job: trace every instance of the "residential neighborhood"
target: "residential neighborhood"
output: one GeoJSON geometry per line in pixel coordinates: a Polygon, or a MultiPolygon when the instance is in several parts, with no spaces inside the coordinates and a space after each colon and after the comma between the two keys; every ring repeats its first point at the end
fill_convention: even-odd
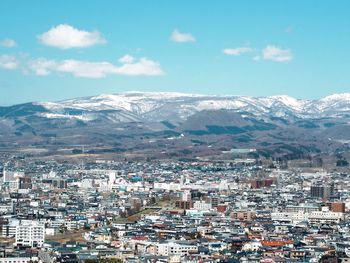
{"type": "Polygon", "coordinates": [[[43,262],[99,262],[103,259],[116,260],[123,262],[322,262],[350,262],[350,223],[349,219],[350,199],[349,193],[350,177],[348,173],[328,172],[319,168],[295,169],[270,168],[248,159],[237,162],[187,162],[171,161],[149,162],[120,162],[97,160],[81,164],[70,164],[66,162],[33,162],[20,167],[10,160],[4,165],[1,177],[0,210],[1,237],[0,262],[12,263],[43,262]]]}

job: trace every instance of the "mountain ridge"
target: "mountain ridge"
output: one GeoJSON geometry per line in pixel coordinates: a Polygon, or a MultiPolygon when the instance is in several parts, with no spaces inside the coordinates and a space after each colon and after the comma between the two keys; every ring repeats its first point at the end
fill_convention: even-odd
{"type": "Polygon", "coordinates": [[[184,119],[196,112],[203,110],[210,110],[223,109],[239,111],[248,111],[258,116],[263,115],[270,114],[276,117],[281,117],[291,114],[299,118],[308,118],[336,116],[337,114],[350,113],[350,93],[334,94],[319,99],[311,100],[297,99],[287,95],[279,95],[264,97],[259,97],[232,95],[212,95],[171,92],[128,92],[124,93],[107,94],[64,100],[57,102],[36,102],[32,104],[42,106],[47,110],[57,114],[69,108],[83,110],[87,112],[106,110],[123,110],[135,114],[140,117],[151,116],[157,117],[155,111],[170,108],[166,105],[171,104],[180,116],[180,119],[184,119]]]}
{"type": "Polygon", "coordinates": [[[0,148],[6,148],[40,147],[59,153],[63,150],[70,154],[75,145],[85,145],[90,153],[112,154],[126,152],[128,156],[149,156],[157,158],[166,158],[174,155],[194,158],[200,155],[216,155],[221,153],[222,149],[241,148],[257,148],[257,154],[263,156],[286,156],[286,158],[296,158],[306,155],[316,155],[347,151],[350,138],[350,94],[335,94],[316,100],[301,100],[285,95],[265,97],[233,96],[174,93],[158,93],[128,92],[130,93],[107,94],[53,102],[26,103],[7,107],[0,107],[0,148]]]}

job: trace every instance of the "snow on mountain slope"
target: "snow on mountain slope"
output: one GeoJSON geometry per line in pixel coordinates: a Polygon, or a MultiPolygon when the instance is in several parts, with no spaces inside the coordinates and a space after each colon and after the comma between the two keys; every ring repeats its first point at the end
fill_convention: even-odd
{"type": "Polygon", "coordinates": [[[283,106],[288,107],[288,108],[297,112],[302,112],[309,101],[305,100],[299,100],[289,96],[283,95],[279,96],[273,96],[265,98],[260,98],[259,100],[264,103],[267,107],[272,108],[270,107],[283,106]]]}
{"type": "Polygon", "coordinates": [[[82,109],[91,111],[102,110],[116,110],[114,109],[124,110],[136,113],[141,115],[154,109],[154,108],[163,104],[170,100],[171,102],[178,101],[182,101],[181,98],[190,98],[194,97],[199,98],[203,95],[196,95],[177,93],[153,93],[127,92],[129,93],[113,94],[104,94],[92,97],[88,97],[79,99],[75,99],[67,100],[55,103],[49,102],[39,103],[42,105],[51,110],[61,110],[65,108],[71,108],[82,109]]]}
{"type": "Polygon", "coordinates": [[[342,94],[334,94],[323,98],[317,101],[318,102],[312,105],[320,111],[350,111],[350,93],[344,93],[342,94]]]}
{"type": "Polygon", "coordinates": [[[104,111],[118,111],[124,115],[128,115],[131,119],[140,120],[143,118],[154,121],[158,121],[169,119],[183,120],[193,114],[202,110],[213,110],[224,109],[250,113],[257,116],[266,116],[268,115],[277,117],[292,116],[301,118],[320,117],[330,117],[345,113],[350,113],[350,93],[332,95],[318,100],[302,100],[283,95],[279,96],[263,97],[233,96],[222,96],[161,92],[157,93],[137,92],[129,92],[117,94],[104,94],[97,96],[74,99],[57,102],[45,102],[37,104],[44,107],[52,113],[44,115],[49,118],[55,116],[67,116],[72,117],[72,114],[66,112],[73,109],[84,112],[85,116],[83,119],[90,120],[93,113],[97,116],[95,112],[104,111]]]}

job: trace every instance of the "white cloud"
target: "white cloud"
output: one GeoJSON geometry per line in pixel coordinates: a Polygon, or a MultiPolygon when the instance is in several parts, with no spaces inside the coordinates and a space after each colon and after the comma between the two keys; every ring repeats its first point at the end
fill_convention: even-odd
{"type": "Polygon", "coordinates": [[[135,60],[136,59],[132,56],[128,54],[125,55],[118,60],[120,63],[124,64],[129,63],[133,63],[135,60]]]}
{"type": "Polygon", "coordinates": [[[6,69],[9,70],[14,70],[19,68],[20,64],[20,63],[16,57],[11,55],[0,55],[0,68],[6,69]]]}
{"type": "Polygon", "coordinates": [[[194,36],[192,34],[188,33],[183,33],[176,29],[172,32],[170,39],[175,42],[183,43],[188,42],[195,42],[196,40],[194,36]]]}
{"type": "Polygon", "coordinates": [[[49,60],[44,58],[40,58],[38,59],[32,60],[28,62],[28,65],[29,69],[33,71],[36,75],[43,76],[49,75],[51,72],[55,70],[58,65],[58,63],[57,62],[53,60],[49,60]]]}
{"type": "Polygon", "coordinates": [[[120,67],[116,67],[115,70],[117,74],[130,75],[136,76],[139,75],[146,75],[151,76],[164,75],[164,73],[160,66],[161,65],[157,62],[146,58],[142,58],[138,61],[133,63],[126,63],[120,67]]]}
{"type": "Polygon", "coordinates": [[[60,24],[59,26],[53,27],[48,31],[38,36],[39,41],[45,45],[55,47],[62,49],[90,47],[99,44],[103,44],[107,42],[98,31],[93,31],[89,32],[87,31],[79,30],[67,24],[60,24]]]}
{"type": "Polygon", "coordinates": [[[271,45],[269,45],[263,49],[262,52],[262,59],[267,60],[269,60],[277,62],[287,62],[292,60],[293,59],[293,55],[291,50],[289,49],[283,49],[279,47],[271,45]]]}
{"type": "Polygon", "coordinates": [[[56,72],[69,73],[76,77],[97,78],[101,78],[105,77],[110,74],[115,74],[115,66],[112,64],[108,62],[94,62],[74,60],[65,60],[63,61],[58,63],[58,65],[55,69],[56,72]]]}
{"type": "Polygon", "coordinates": [[[245,53],[253,52],[254,50],[254,49],[247,47],[240,47],[236,48],[227,48],[223,50],[224,55],[225,54],[234,56],[238,56],[245,53]]]}
{"type": "Polygon", "coordinates": [[[11,55],[0,55],[0,68],[10,70],[20,70],[25,74],[34,74],[38,76],[46,76],[52,74],[57,74],[61,75],[68,74],[78,77],[91,78],[102,78],[111,75],[149,76],[159,76],[165,74],[159,62],[144,58],[137,59],[129,55],[125,55],[119,59],[119,65],[104,61],[95,62],[71,59],[63,60],[55,60],[43,58],[31,59],[26,56],[21,55],[17,56],[11,55]]]}
{"type": "Polygon", "coordinates": [[[6,47],[7,48],[11,48],[16,46],[17,44],[15,40],[11,39],[4,39],[0,41],[0,46],[6,47]]]}
{"type": "Polygon", "coordinates": [[[241,55],[245,53],[253,53],[253,60],[257,61],[262,60],[268,60],[278,62],[288,62],[292,60],[293,60],[293,55],[291,50],[289,49],[284,49],[274,45],[269,45],[264,48],[260,52],[253,48],[242,46],[244,47],[230,48],[223,49],[223,53],[229,55],[233,56],[237,56],[241,55]],[[261,54],[256,54],[259,53],[261,54]]]}
{"type": "Polygon", "coordinates": [[[121,65],[117,66],[109,62],[101,61],[103,62],[95,62],[75,60],[74,59],[58,61],[41,58],[39,59],[33,60],[28,63],[29,69],[37,75],[42,76],[48,75],[52,73],[67,73],[77,77],[94,78],[102,78],[108,75],[121,75],[144,76],[156,76],[163,75],[164,73],[159,63],[145,58],[137,60],[133,58],[126,61],[125,56],[118,61],[123,61],[121,65]]]}

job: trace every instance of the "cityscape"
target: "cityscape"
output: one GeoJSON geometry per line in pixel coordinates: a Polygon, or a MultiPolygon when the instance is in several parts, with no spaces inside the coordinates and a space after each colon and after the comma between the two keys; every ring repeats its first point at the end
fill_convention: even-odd
{"type": "Polygon", "coordinates": [[[295,263],[350,263],[350,68],[350,1],[296,0],[229,0],[125,1],[103,0],[48,1],[40,0],[1,0],[0,8],[0,263],[295,263]]]}
{"type": "Polygon", "coordinates": [[[1,242],[1,262],[99,262],[104,259],[125,262],[340,262],[348,262],[350,254],[348,209],[350,205],[349,189],[350,177],[347,172],[335,169],[328,172],[324,168],[310,165],[285,167],[278,162],[263,163],[244,154],[232,154],[232,161],[199,161],[185,162],[168,160],[147,162],[138,161],[86,160],[82,163],[71,163],[67,161],[42,161],[30,158],[12,158],[3,166],[0,207],[2,231],[1,242]]]}

